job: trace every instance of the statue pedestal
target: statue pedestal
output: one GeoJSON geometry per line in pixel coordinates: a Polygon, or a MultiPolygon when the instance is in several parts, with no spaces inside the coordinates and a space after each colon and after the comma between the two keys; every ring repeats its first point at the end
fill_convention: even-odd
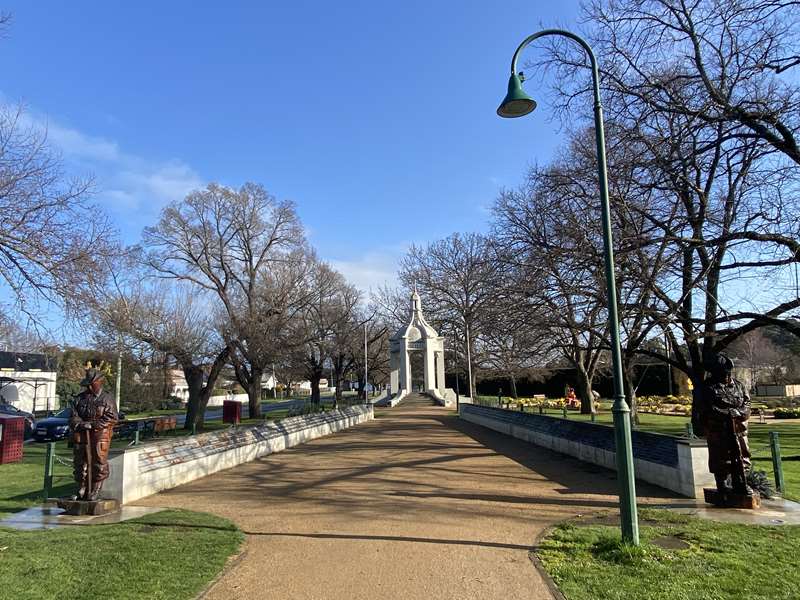
{"type": "Polygon", "coordinates": [[[704,496],[705,502],[721,508],[755,509],[760,508],[761,504],[759,493],[755,493],[751,496],[744,494],[731,492],[727,493],[723,496],[717,489],[711,488],[704,488],[704,496]]]}
{"type": "Polygon", "coordinates": [[[119,510],[119,502],[116,500],[98,500],[94,501],[74,500],[63,498],[57,501],[58,507],[65,510],[65,514],[77,516],[86,515],[95,516],[104,515],[119,510]]]}

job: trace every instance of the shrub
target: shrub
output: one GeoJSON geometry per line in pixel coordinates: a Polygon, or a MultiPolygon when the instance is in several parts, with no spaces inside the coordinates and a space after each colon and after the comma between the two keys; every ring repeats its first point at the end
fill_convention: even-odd
{"type": "Polygon", "coordinates": [[[751,469],[747,474],[747,483],[751,488],[759,493],[763,497],[769,499],[773,497],[775,493],[771,483],[765,471],[761,470],[757,471],[751,469]]]}
{"type": "Polygon", "coordinates": [[[777,419],[787,419],[800,418],[800,409],[786,408],[776,408],[774,412],[774,417],[777,419]]]}

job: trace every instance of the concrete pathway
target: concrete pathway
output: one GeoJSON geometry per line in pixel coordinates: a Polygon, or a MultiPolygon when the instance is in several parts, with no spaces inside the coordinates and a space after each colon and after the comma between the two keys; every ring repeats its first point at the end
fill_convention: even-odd
{"type": "MultiPolygon", "coordinates": [[[[139,503],[212,512],[235,521],[247,534],[245,553],[208,592],[208,599],[397,599],[401,600],[552,598],[547,585],[530,560],[529,553],[538,535],[548,526],[577,514],[616,509],[614,474],[459,420],[450,409],[402,404],[395,408],[376,412],[376,420],[165,492],[139,503]]],[[[638,493],[658,503],[670,497],[667,491],[644,487],[638,493]]]]}

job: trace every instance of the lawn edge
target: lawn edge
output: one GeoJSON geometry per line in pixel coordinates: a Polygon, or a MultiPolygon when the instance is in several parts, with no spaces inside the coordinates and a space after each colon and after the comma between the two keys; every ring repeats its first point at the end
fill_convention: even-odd
{"type": "Polygon", "coordinates": [[[563,524],[571,522],[583,517],[582,513],[577,513],[571,516],[551,524],[539,532],[535,538],[532,546],[528,553],[529,559],[544,581],[548,589],[555,600],[568,600],[544,566],[542,561],[538,554],[539,549],[542,541],[546,538],[558,527],[563,524]]]}
{"type": "Polygon", "coordinates": [[[249,536],[245,535],[240,551],[235,554],[230,556],[223,567],[212,580],[207,583],[198,593],[195,597],[195,600],[202,600],[206,598],[213,588],[220,580],[237,566],[245,558],[248,553],[249,536]]]}

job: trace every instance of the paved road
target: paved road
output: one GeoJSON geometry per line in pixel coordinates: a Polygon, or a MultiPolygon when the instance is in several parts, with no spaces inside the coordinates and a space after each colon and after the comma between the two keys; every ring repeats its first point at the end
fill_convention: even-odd
{"type": "MultiPolygon", "coordinates": [[[[262,413],[266,413],[299,407],[303,405],[308,400],[298,399],[276,402],[262,403],[262,413]]],[[[207,409],[205,413],[205,420],[222,419],[222,407],[213,407],[207,409]]],[[[242,404],[242,418],[247,418],[249,415],[249,408],[246,402],[242,404]]],[[[183,426],[186,418],[185,413],[177,415],[177,426],[183,426]]],[[[323,397],[323,403],[327,400],[323,397]]]]}
{"type": "MultiPolygon", "coordinates": [[[[459,420],[450,409],[402,403],[397,407],[376,412],[376,420],[145,499],[142,504],[207,511],[232,519],[248,534],[244,556],[210,589],[208,598],[223,600],[273,598],[334,600],[398,599],[402,600],[552,598],[548,588],[528,557],[538,535],[547,527],[574,514],[616,509],[613,474],[459,420]]],[[[664,497],[665,492],[644,488],[639,494],[664,497]]]]}

